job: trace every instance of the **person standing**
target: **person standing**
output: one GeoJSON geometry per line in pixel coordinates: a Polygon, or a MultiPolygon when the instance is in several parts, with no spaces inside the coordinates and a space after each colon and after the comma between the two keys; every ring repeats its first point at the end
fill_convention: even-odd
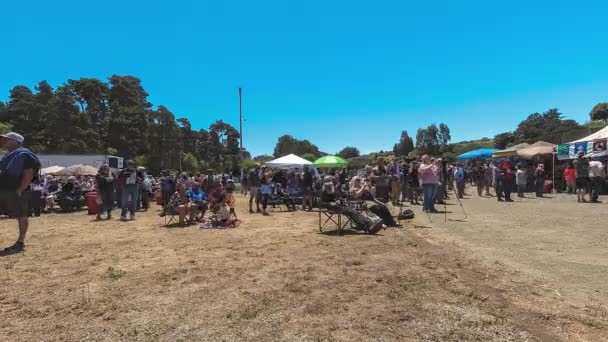
{"type": "Polygon", "coordinates": [[[490,188],[492,184],[493,170],[489,162],[488,164],[484,165],[484,178],[483,178],[485,194],[486,197],[491,197],[490,190],[490,188]]]}
{"type": "Polygon", "coordinates": [[[523,167],[522,164],[518,163],[517,166],[516,177],[516,181],[518,196],[520,198],[524,198],[524,192],[526,188],[527,184],[527,176],[526,172],[523,167]]]}
{"type": "Polygon", "coordinates": [[[602,184],[605,179],[606,175],[604,167],[601,161],[590,161],[589,164],[590,175],[591,191],[591,202],[598,203],[599,195],[600,189],[601,191],[602,184]]]}
{"type": "Polygon", "coordinates": [[[120,221],[126,221],[126,215],[128,210],[131,218],[129,219],[134,220],[138,201],[139,187],[143,180],[143,174],[135,169],[135,162],[132,160],[127,160],[127,167],[120,172],[119,177],[119,182],[123,184],[123,190],[121,196],[121,212],[120,221]]]}
{"type": "Polygon", "coordinates": [[[465,171],[462,165],[463,164],[458,163],[454,169],[454,179],[456,184],[457,194],[458,198],[463,199],[464,197],[464,191],[466,182],[465,177],[465,171]]]}
{"type": "Polygon", "coordinates": [[[572,162],[570,161],[563,173],[564,179],[566,183],[566,190],[568,194],[573,194],[576,190],[576,171],[574,167],[572,162]]]}
{"type": "Polygon", "coordinates": [[[585,153],[578,151],[577,158],[573,163],[575,168],[576,173],[577,203],[586,202],[585,196],[588,189],[589,177],[589,161],[583,158],[585,153]]]}
{"type": "Polygon", "coordinates": [[[418,174],[423,191],[423,212],[437,212],[434,206],[434,202],[436,194],[438,182],[438,171],[436,166],[430,159],[429,155],[424,155],[421,160],[422,162],[418,170],[418,174]]]}
{"type": "Polygon", "coordinates": [[[28,204],[28,198],[24,195],[40,169],[40,162],[37,156],[28,149],[20,146],[24,140],[23,136],[15,132],[11,132],[0,136],[0,147],[9,151],[0,161],[0,209],[18,221],[19,233],[18,238],[15,244],[5,249],[0,253],[7,255],[22,252],[25,248],[25,240],[29,225],[28,216],[29,211],[28,204]]]}
{"type": "Polygon", "coordinates": [[[478,196],[481,197],[483,196],[484,180],[484,168],[481,162],[479,161],[478,160],[472,170],[473,174],[473,178],[475,182],[477,189],[478,196]]]}
{"type": "Polygon", "coordinates": [[[504,161],[500,166],[501,172],[500,179],[501,177],[501,189],[504,196],[504,200],[507,202],[514,202],[511,198],[511,194],[515,181],[515,175],[512,168],[512,164],[508,161],[504,161]]]}
{"type": "Polygon", "coordinates": [[[501,169],[496,163],[492,162],[490,165],[492,172],[492,183],[494,187],[497,199],[497,201],[503,201],[502,196],[502,192],[503,188],[502,183],[502,179],[503,173],[501,169]]]}
{"type": "Polygon", "coordinates": [[[542,198],[543,196],[544,190],[545,176],[545,172],[544,165],[542,164],[538,164],[537,167],[534,172],[535,183],[536,197],[538,198],[542,198]]]}
{"type": "Polygon", "coordinates": [[[101,214],[107,214],[106,219],[109,220],[112,218],[111,212],[113,208],[114,202],[114,178],[111,173],[110,168],[106,165],[102,165],[98,171],[98,173],[95,178],[97,195],[99,200],[98,203],[96,220],[101,220],[102,218],[101,214]]]}
{"type": "Polygon", "coordinates": [[[249,201],[249,213],[254,213],[253,209],[253,205],[254,199],[256,206],[256,211],[254,212],[260,213],[259,203],[260,205],[260,196],[259,192],[260,180],[260,172],[254,168],[249,171],[248,178],[247,182],[250,196],[249,201]]]}

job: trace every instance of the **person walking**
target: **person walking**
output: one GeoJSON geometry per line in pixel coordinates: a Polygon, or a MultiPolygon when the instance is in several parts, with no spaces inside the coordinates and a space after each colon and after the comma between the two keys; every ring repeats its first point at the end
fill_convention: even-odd
{"type": "Polygon", "coordinates": [[[438,171],[437,166],[433,163],[428,155],[424,155],[421,160],[421,163],[418,170],[418,174],[423,191],[423,211],[435,213],[437,211],[434,206],[434,203],[437,190],[438,180],[438,171]]]}
{"type": "Polygon", "coordinates": [[[15,244],[1,251],[0,255],[8,255],[22,252],[25,248],[25,240],[29,225],[28,216],[29,212],[28,203],[28,199],[25,195],[30,185],[40,170],[41,165],[37,156],[28,149],[21,146],[24,141],[24,136],[14,132],[10,132],[0,136],[0,147],[8,151],[0,161],[0,211],[7,213],[9,216],[16,219],[18,223],[19,233],[18,238],[15,244]]]}
{"type": "Polygon", "coordinates": [[[98,173],[95,178],[97,195],[98,200],[97,213],[96,220],[102,220],[102,214],[106,214],[106,219],[110,220],[112,217],[111,213],[113,208],[114,202],[114,178],[111,173],[109,166],[103,164],[98,171],[98,173]]]}
{"type": "Polygon", "coordinates": [[[491,197],[490,188],[492,184],[493,173],[493,169],[491,167],[490,163],[487,163],[484,167],[484,178],[483,178],[485,194],[486,197],[491,197]]]}
{"type": "Polygon", "coordinates": [[[260,205],[260,196],[259,192],[260,180],[260,172],[254,168],[249,171],[248,178],[247,182],[250,195],[249,202],[249,213],[254,213],[252,208],[254,200],[256,205],[256,211],[254,212],[260,213],[259,203],[260,205]]]}
{"type": "Polygon", "coordinates": [[[516,181],[518,196],[520,198],[524,198],[524,191],[526,190],[527,184],[527,174],[521,163],[518,163],[517,166],[516,177],[516,181]]]}

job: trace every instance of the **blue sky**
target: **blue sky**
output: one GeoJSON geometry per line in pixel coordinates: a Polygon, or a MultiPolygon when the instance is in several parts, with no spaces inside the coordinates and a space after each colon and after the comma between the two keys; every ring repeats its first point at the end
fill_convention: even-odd
{"type": "Polygon", "coordinates": [[[0,99],[5,100],[11,87],[20,84],[32,87],[43,78],[55,86],[69,79],[129,74],[141,78],[153,104],[166,106],[179,117],[188,117],[196,128],[207,127],[213,120],[222,119],[238,127],[238,86],[244,87],[244,146],[255,155],[272,152],[278,136],[286,134],[311,141],[330,154],[350,144],[366,152],[391,149],[403,129],[415,135],[416,128],[444,121],[451,128],[454,141],[479,138],[510,130],[530,113],[557,107],[568,117],[584,123],[595,103],[608,100],[608,27],[605,23],[608,3],[600,1],[316,1],[55,1],[12,1],[3,3],[0,17],[1,47],[0,99]]]}

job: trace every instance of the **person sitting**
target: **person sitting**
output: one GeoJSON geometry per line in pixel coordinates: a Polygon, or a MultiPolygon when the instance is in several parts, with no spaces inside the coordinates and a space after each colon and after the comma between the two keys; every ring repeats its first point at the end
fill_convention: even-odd
{"type": "Polygon", "coordinates": [[[214,193],[210,202],[210,210],[212,213],[210,217],[211,222],[205,224],[201,227],[208,228],[235,228],[239,226],[239,221],[235,214],[231,213],[228,203],[226,202],[226,198],[225,193],[221,191],[214,192],[214,193]]]}
{"type": "Polygon", "coordinates": [[[199,220],[203,218],[208,207],[207,200],[207,196],[205,192],[200,189],[200,184],[195,182],[192,186],[192,191],[191,189],[188,193],[192,201],[192,202],[196,209],[196,212],[202,212],[199,220]]]}
{"type": "Polygon", "coordinates": [[[370,190],[371,188],[371,183],[369,179],[365,179],[364,183],[360,177],[354,177],[351,181],[350,189],[350,193],[352,198],[357,200],[370,201],[375,204],[368,209],[373,213],[382,219],[383,224],[389,227],[397,227],[398,225],[395,221],[390,212],[387,206],[383,203],[375,199],[372,195],[370,190]]]}
{"type": "Polygon", "coordinates": [[[296,209],[294,202],[291,196],[285,191],[280,183],[276,183],[275,190],[275,195],[280,199],[282,203],[286,205],[288,211],[295,211],[296,209]]]}
{"type": "Polygon", "coordinates": [[[43,192],[44,199],[46,204],[46,211],[51,212],[54,208],[55,204],[59,197],[59,195],[62,191],[61,185],[58,180],[48,175],[47,179],[47,183],[44,191],[43,192]]]}
{"type": "Polygon", "coordinates": [[[69,212],[73,211],[78,210],[82,207],[82,194],[76,188],[76,177],[70,176],[67,180],[66,184],[63,184],[61,194],[59,200],[60,206],[63,211],[69,212]]]}
{"type": "Polygon", "coordinates": [[[191,200],[189,196],[184,183],[178,183],[178,187],[177,191],[173,194],[169,202],[169,209],[175,212],[179,215],[179,225],[184,226],[186,223],[186,216],[188,216],[188,222],[192,222],[195,220],[196,210],[196,206],[192,204],[191,200]]]}

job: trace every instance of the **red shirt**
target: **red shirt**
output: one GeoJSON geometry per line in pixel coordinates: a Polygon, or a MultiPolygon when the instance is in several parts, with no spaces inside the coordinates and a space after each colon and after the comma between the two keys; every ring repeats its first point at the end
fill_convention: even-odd
{"type": "Polygon", "coordinates": [[[567,167],[564,171],[564,177],[567,182],[575,182],[576,180],[576,173],[575,169],[571,167],[567,167]]]}

